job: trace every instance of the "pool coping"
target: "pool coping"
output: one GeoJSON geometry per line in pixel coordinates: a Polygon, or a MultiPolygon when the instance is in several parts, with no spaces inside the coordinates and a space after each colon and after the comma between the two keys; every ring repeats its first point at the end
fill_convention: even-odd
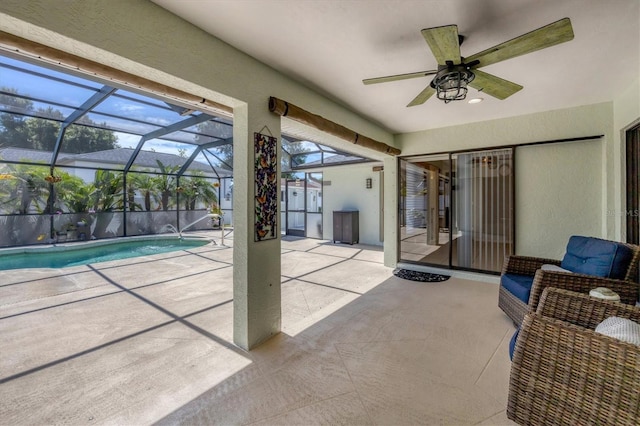
{"type": "Polygon", "coordinates": [[[191,235],[185,235],[181,236],[173,234],[158,234],[154,235],[131,236],[125,237],[117,237],[106,239],[60,243],[42,245],[5,248],[0,248],[0,255],[35,253],[46,253],[68,251],[80,250],[89,246],[96,247],[106,245],[111,245],[128,241],[151,241],[160,239],[165,240],[206,240],[211,243],[211,239],[206,237],[191,235]]]}

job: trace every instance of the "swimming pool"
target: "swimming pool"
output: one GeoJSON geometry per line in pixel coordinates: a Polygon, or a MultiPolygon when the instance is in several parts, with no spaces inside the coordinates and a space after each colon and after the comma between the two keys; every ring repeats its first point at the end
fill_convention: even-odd
{"type": "Polygon", "coordinates": [[[40,247],[0,250],[0,270],[32,268],[60,268],[149,255],[189,249],[203,246],[210,243],[210,240],[201,238],[164,237],[135,237],[124,239],[105,240],[40,247]]]}

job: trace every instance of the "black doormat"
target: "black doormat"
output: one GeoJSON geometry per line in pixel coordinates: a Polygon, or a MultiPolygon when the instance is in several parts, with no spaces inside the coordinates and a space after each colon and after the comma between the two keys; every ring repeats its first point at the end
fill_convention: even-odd
{"type": "Polygon", "coordinates": [[[393,271],[394,275],[400,278],[409,280],[413,281],[428,282],[440,282],[448,280],[450,276],[443,275],[431,273],[421,272],[398,268],[393,271]]]}

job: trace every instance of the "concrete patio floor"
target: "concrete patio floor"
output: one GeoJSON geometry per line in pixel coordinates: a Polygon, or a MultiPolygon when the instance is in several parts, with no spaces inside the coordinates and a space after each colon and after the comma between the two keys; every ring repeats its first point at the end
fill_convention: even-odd
{"type": "MultiPolygon", "coordinates": [[[[226,238],[224,246],[209,245],[191,250],[62,269],[0,271],[0,425],[72,424],[77,425],[212,424],[313,425],[513,424],[505,416],[509,372],[508,343],[514,327],[497,306],[497,284],[453,278],[441,283],[421,283],[399,279],[384,265],[381,247],[338,245],[319,240],[288,238],[282,240],[282,333],[248,353],[232,343],[232,238],[226,238]]],[[[219,240],[219,232],[209,234],[219,240]]]]}

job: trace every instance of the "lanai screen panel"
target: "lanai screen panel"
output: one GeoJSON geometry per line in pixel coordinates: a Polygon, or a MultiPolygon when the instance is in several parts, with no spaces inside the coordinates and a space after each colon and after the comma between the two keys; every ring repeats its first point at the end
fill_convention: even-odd
{"type": "Polygon", "coordinates": [[[233,136],[233,129],[232,120],[217,117],[205,122],[185,128],[184,131],[195,135],[194,143],[203,144],[218,140],[228,139],[230,140],[233,136]]]}
{"type": "Polygon", "coordinates": [[[233,144],[227,144],[219,146],[205,149],[203,153],[206,158],[214,167],[229,171],[232,171],[233,167],[233,144]]]}

